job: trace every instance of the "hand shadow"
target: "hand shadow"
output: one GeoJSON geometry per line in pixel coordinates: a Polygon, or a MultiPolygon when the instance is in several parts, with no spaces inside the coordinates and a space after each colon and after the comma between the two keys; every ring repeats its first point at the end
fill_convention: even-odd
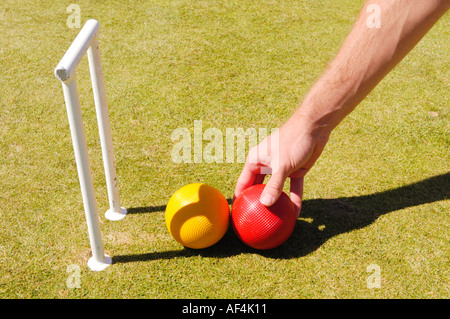
{"type": "MultiPolygon", "coordinates": [[[[343,197],[335,199],[313,199],[303,201],[301,213],[291,237],[283,244],[271,250],[255,250],[241,243],[231,227],[222,239],[217,243],[209,248],[198,250],[185,248],[180,250],[136,255],[125,255],[113,257],[113,262],[117,263],[170,258],[199,255],[207,257],[227,257],[244,253],[255,253],[272,258],[296,258],[308,255],[316,250],[329,239],[337,235],[365,227],[371,224],[380,216],[401,209],[448,199],[450,194],[450,173],[445,173],[408,185],[394,189],[368,195],[349,197],[343,197]]],[[[164,211],[165,206],[159,206],[155,207],[130,208],[128,213],[138,213],[164,211]]]]}

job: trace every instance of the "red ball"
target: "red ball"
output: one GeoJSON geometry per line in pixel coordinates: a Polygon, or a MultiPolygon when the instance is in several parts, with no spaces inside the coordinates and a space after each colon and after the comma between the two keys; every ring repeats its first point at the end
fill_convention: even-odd
{"type": "Polygon", "coordinates": [[[236,198],[232,206],[231,220],[235,233],[242,242],[253,248],[263,250],[275,248],[283,243],[289,238],[293,231],[297,218],[294,205],[288,195],[283,192],[277,202],[271,206],[267,207],[258,201],[265,186],[264,184],[258,184],[245,189],[241,195],[236,198]]]}

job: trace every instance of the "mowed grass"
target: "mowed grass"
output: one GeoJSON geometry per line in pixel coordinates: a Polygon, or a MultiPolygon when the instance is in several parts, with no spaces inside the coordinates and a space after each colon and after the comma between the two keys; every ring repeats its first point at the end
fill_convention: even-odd
{"type": "Polygon", "coordinates": [[[68,3],[57,1],[3,1],[0,5],[0,107],[0,298],[449,298],[449,189],[450,183],[449,132],[449,15],[444,16],[424,39],[334,132],[326,150],[306,179],[303,210],[290,239],[277,249],[261,252],[245,247],[230,230],[218,244],[205,250],[186,250],[171,237],[165,225],[164,208],[172,193],[188,183],[201,182],[214,186],[230,200],[243,163],[174,163],[171,156],[174,143],[170,134],[179,127],[193,131],[194,120],[202,120],[203,129],[218,128],[225,136],[226,128],[274,128],[283,124],[336,53],[356,17],[363,1],[163,1],[79,1],[82,23],[93,17],[101,23],[100,44],[122,202],[130,213],[119,223],[106,220],[103,213],[109,208],[86,57],[76,71],[106,253],[113,257],[114,264],[103,272],[91,272],[86,265],[90,252],[85,218],[61,85],[52,72],[78,32],[66,25],[68,3]],[[367,286],[374,273],[367,268],[374,264],[380,268],[380,288],[367,286]],[[75,268],[80,267],[79,288],[72,288],[75,268]]]}

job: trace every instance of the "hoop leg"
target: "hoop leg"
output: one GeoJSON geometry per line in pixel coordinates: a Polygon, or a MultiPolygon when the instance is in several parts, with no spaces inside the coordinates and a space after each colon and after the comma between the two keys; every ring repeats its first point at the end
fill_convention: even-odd
{"type": "Polygon", "coordinates": [[[102,236],[100,228],[96,202],[88,155],[86,140],[82,119],[78,91],[76,83],[75,74],[69,82],[62,82],[63,89],[67,111],[74,151],[81,189],[87,224],[92,253],[92,257],[87,264],[93,270],[104,270],[111,262],[109,257],[104,254],[104,250],[102,236]]]}
{"type": "Polygon", "coordinates": [[[115,160],[114,156],[111,131],[107,104],[105,88],[100,55],[98,40],[94,39],[87,51],[94,97],[97,116],[98,126],[101,143],[102,152],[110,209],[105,213],[105,217],[110,220],[119,220],[125,217],[127,210],[120,206],[120,200],[116,170],[115,160]]]}

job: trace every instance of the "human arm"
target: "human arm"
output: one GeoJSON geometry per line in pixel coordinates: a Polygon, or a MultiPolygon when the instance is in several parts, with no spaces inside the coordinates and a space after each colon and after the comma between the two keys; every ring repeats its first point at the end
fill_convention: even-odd
{"type": "Polygon", "coordinates": [[[239,196],[246,187],[262,182],[266,174],[272,174],[260,198],[263,204],[271,206],[281,194],[285,180],[290,177],[290,196],[299,214],[301,207],[304,177],[320,156],[333,130],[410,51],[450,7],[450,0],[378,0],[365,3],[353,27],[335,58],[311,89],[295,112],[276,134],[271,135],[249,151],[246,162],[236,185],[235,196],[239,196]],[[369,27],[367,20],[371,13],[367,11],[368,5],[376,5],[380,8],[381,28],[369,27]]]}

